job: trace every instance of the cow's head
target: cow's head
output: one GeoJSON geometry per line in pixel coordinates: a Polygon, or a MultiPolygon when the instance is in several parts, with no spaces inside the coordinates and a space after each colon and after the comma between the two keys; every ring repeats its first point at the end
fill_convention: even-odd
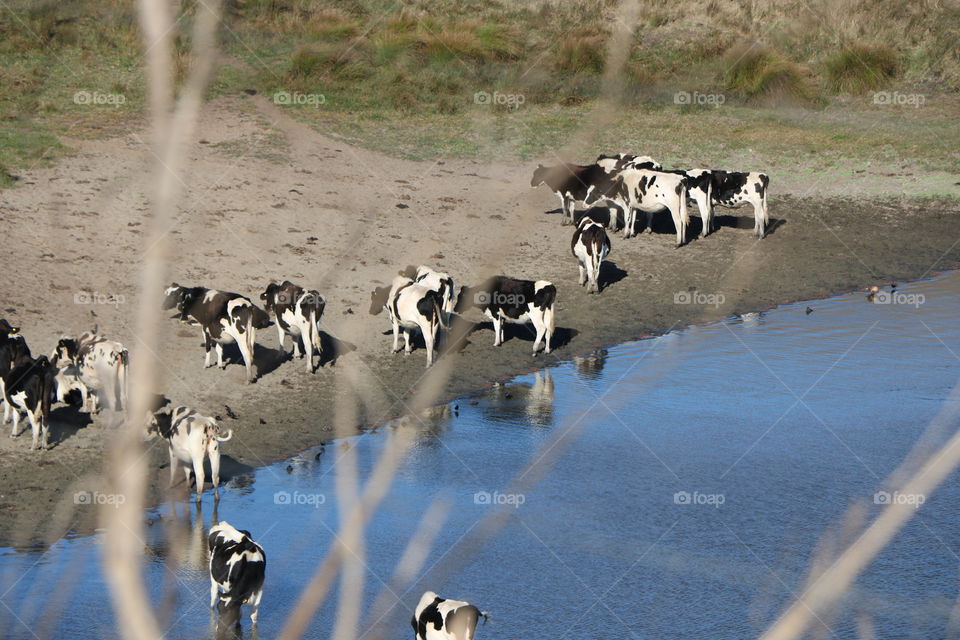
{"type": "Polygon", "coordinates": [[[536,187],[544,183],[546,176],[549,171],[549,167],[545,167],[543,164],[538,164],[538,168],[534,171],[533,176],[531,180],[531,187],[536,187]]]}
{"type": "Polygon", "coordinates": [[[9,335],[14,335],[19,333],[20,328],[10,325],[6,319],[0,319],[0,331],[9,335]]]}
{"type": "Polygon", "coordinates": [[[378,315],[383,309],[387,303],[391,287],[389,286],[384,286],[382,287],[377,287],[371,294],[371,305],[369,311],[370,315],[378,315]]]}
{"type": "Polygon", "coordinates": [[[163,311],[175,308],[179,308],[187,289],[174,282],[164,290],[164,300],[162,306],[163,311]]]}
{"type": "Polygon", "coordinates": [[[458,295],[454,309],[455,312],[462,313],[478,304],[477,297],[482,291],[480,287],[476,287],[462,286],[458,295]]]}
{"type": "Polygon", "coordinates": [[[281,287],[282,286],[272,281],[266,288],[263,293],[260,294],[260,300],[264,302],[264,306],[269,312],[275,305],[277,296],[281,287]]]}

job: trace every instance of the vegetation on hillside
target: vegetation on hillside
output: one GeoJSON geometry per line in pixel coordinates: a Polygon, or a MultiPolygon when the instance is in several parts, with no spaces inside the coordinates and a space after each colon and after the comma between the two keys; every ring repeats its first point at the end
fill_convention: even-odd
{"type": "MultiPolygon", "coordinates": [[[[627,61],[615,88],[633,118],[657,118],[661,110],[688,116],[722,104],[729,110],[740,104],[744,120],[768,117],[763,110],[785,105],[815,111],[836,103],[836,96],[853,96],[869,107],[867,92],[903,88],[926,93],[960,90],[960,50],[954,42],[960,7],[889,0],[711,0],[704,2],[647,0],[633,26],[618,22],[614,0],[340,0],[228,0],[220,36],[232,65],[222,66],[213,92],[254,89],[260,93],[315,96],[308,104],[322,108],[297,110],[297,116],[358,142],[410,155],[404,141],[415,141],[425,153],[477,155],[494,147],[523,155],[540,152],[582,121],[582,106],[599,96],[610,34],[628,25],[634,33],[627,61]],[[398,127],[410,128],[404,137],[390,135],[398,127]]],[[[0,86],[0,186],[8,185],[16,169],[43,164],[64,148],[58,138],[110,135],[140,124],[144,99],[140,38],[135,8],[130,0],[13,0],[0,11],[0,58],[5,79],[0,86]]],[[[181,76],[190,63],[187,50],[191,18],[204,7],[194,0],[181,0],[176,62],[181,76]]],[[[931,140],[943,140],[939,123],[928,128],[931,140]]],[[[809,125],[826,131],[833,125],[824,120],[809,125]]],[[[947,163],[960,162],[947,151],[947,163]]]]}

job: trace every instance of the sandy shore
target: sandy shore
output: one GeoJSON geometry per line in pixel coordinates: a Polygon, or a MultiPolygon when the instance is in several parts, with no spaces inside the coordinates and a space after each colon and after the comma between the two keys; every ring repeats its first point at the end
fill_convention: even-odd
{"type": "MultiPolygon", "coordinates": [[[[576,285],[577,265],[568,248],[572,230],[544,211],[557,205],[552,193],[528,188],[533,163],[488,165],[472,161],[420,163],[388,158],[323,137],[259,97],[222,98],[206,107],[194,146],[187,195],[170,236],[170,280],[236,291],[255,298],[271,279],[287,279],[324,292],[328,303],[322,326],[340,348],[339,358],[308,375],[301,360],[286,361],[279,352],[274,328],[259,333],[257,357],[261,378],[255,385],[243,384],[243,366],[204,370],[198,330],[165,321],[160,352],[165,393],[175,402],[225,417],[227,404],[238,417],[223,420],[236,434],[225,446],[225,478],[332,437],[334,407],[344,370],[364,383],[356,424],[371,425],[404,412],[424,371],[424,352],[392,355],[386,317],[368,315],[369,292],[405,265],[427,263],[449,272],[462,285],[493,273],[553,281],[558,287],[558,346],[553,354],[535,359],[530,356],[532,335],[519,333],[495,350],[490,326],[481,325],[460,348],[440,359],[449,373],[437,395],[438,402],[520,373],[607,345],[800,299],[813,299],[872,284],[922,277],[960,262],[960,244],[951,231],[960,218],[960,203],[901,200],[895,192],[871,200],[842,198],[843,184],[809,185],[772,175],[770,209],[776,228],[759,243],[752,235],[752,211],[720,212],[720,231],[698,241],[699,218],[693,218],[691,243],[675,250],[670,219],[657,219],[657,232],[626,241],[614,236],[605,292],[591,297],[576,285]],[[693,291],[723,296],[720,305],[675,304],[675,295],[693,291]]],[[[147,198],[151,156],[138,135],[109,140],[73,142],[78,152],[53,168],[24,172],[18,189],[0,192],[0,227],[11,251],[1,288],[3,316],[21,327],[34,353],[49,353],[58,336],[99,326],[102,332],[135,348],[132,326],[149,209],[147,198]]],[[[87,531],[94,526],[94,508],[74,505],[74,492],[100,488],[100,469],[111,430],[104,415],[91,421],[70,407],[59,407],[52,417],[52,451],[29,452],[29,432],[16,439],[0,437],[0,544],[19,545],[58,539],[68,527],[87,531]]],[[[166,481],[166,448],[154,441],[149,451],[156,470],[155,497],[166,481]]]]}

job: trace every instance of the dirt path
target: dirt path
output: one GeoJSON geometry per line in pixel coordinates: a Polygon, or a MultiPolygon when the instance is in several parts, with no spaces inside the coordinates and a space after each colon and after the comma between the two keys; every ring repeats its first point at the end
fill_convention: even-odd
{"type": "MultiPolygon", "coordinates": [[[[558,319],[561,346],[550,356],[534,360],[529,354],[532,336],[520,335],[495,350],[488,327],[473,333],[462,351],[444,356],[452,366],[441,399],[601,346],[794,300],[820,297],[872,283],[920,277],[960,261],[960,205],[872,200],[806,199],[781,195],[773,175],[771,213],[778,226],[760,243],[751,235],[752,212],[721,215],[718,233],[675,250],[669,220],[658,221],[658,233],[626,241],[614,236],[609,273],[616,279],[601,296],[589,296],[576,285],[576,262],[569,253],[571,229],[543,211],[557,205],[551,193],[529,189],[530,166],[469,161],[419,163],[389,158],[323,137],[259,96],[220,99],[206,106],[191,157],[187,196],[171,233],[171,279],[234,291],[256,298],[270,279],[288,279],[322,291],[328,300],[323,328],[351,348],[311,376],[302,361],[281,362],[273,327],[258,334],[260,381],[244,385],[242,366],[205,370],[198,330],[167,322],[160,351],[167,396],[207,413],[225,415],[228,404],[239,418],[225,421],[236,433],[223,450],[232,459],[225,476],[286,455],[330,437],[338,371],[352,362],[368,382],[357,422],[371,424],[402,413],[424,371],[425,353],[391,355],[387,319],[368,315],[369,292],[405,265],[427,263],[451,273],[460,285],[494,272],[553,281],[559,288],[558,319]],[[674,303],[675,295],[693,291],[724,296],[719,306],[674,303]]],[[[19,325],[35,354],[49,352],[60,334],[81,332],[97,324],[104,333],[131,346],[137,342],[131,331],[148,210],[146,187],[151,158],[139,135],[75,144],[79,151],[54,168],[25,172],[19,189],[0,192],[0,227],[10,251],[0,289],[2,316],[19,325]]],[[[99,488],[99,468],[110,432],[105,415],[88,424],[84,415],[64,406],[53,412],[53,450],[29,452],[29,435],[0,438],[0,544],[57,539],[67,527],[93,527],[92,508],[74,506],[74,492],[99,488]]],[[[166,475],[166,452],[154,441],[150,451],[161,487],[166,475]]]]}

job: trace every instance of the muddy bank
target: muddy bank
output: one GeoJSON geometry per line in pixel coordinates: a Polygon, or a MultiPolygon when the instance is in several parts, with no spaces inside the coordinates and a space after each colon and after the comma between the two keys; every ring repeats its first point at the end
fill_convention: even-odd
{"type": "MultiPolygon", "coordinates": [[[[577,269],[568,244],[573,230],[543,212],[556,206],[552,194],[530,190],[526,166],[404,162],[342,145],[289,120],[276,120],[289,142],[288,160],[224,154],[216,144],[255,134],[264,126],[259,118],[221,102],[208,109],[193,156],[192,186],[171,235],[171,280],[226,289],[256,297],[270,279],[287,278],[325,293],[328,303],[323,325],[342,353],[314,374],[304,372],[304,362],[281,357],[274,328],[259,333],[257,358],[261,377],[255,385],[243,384],[243,366],[205,370],[198,330],[165,321],[159,350],[166,394],[175,401],[223,418],[235,437],[223,446],[225,479],[332,437],[338,377],[353,371],[363,385],[355,423],[370,425],[405,412],[424,370],[425,353],[391,354],[387,319],[368,315],[369,291],[406,264],[429,263],[452,274],[461,285],[495,272],[552,281],[558,286],[557,345],[552,355],[531,358],[532,333],[511,332],[505,345],[494,349],[491,327],[481,324],[456,351],[444,355],[450,371],[436,398],[440,401],[603,346],[800,299],[813,299],[872,284],[922,277],[960,262],[960,247],[951,232],[960,218],[957,200],[929,201],[816,199],[777,193],[774,175],[770,207],[775,229],[762,242],[753,238],[751,211],[719,212],[720,231],[698,240],[699,218],[693,217],[690,244],[675,250],[670,218],[656,218],[655,233],[625,241],[615,235],[603,294],[590,296],[576,284],[577,269]]],[[[137,277],[149,213],[146,198],[149,160],[138,141],[119,139],[83,144],[81,152],[58,167],[30,172],[20,189],[0,193],[0,227],[19,252],[1,289],[5,317],[20,325],[35,354],[49,352],[60,333],[77,333],[97,323],[107,335],[135,346],[131,324],[138,299],[137,277]],[[112,295],[110,305],[84,294],[112,295]]],[[[0,442],[0,545],[57,539],[66,529],[89,530],[95,526],[93,507],[75,504],[75,492],[101,489],[100,470],[111,431],[105,415],[92,420],[66,406],[53,413],[53,450],[29,452],[29,434],[0,442]]],[[[166,448],[150,442],[155,499],[168,478],[166,448]]],[[[271,105],[255,105],[271,117],[271,105]]]]}

